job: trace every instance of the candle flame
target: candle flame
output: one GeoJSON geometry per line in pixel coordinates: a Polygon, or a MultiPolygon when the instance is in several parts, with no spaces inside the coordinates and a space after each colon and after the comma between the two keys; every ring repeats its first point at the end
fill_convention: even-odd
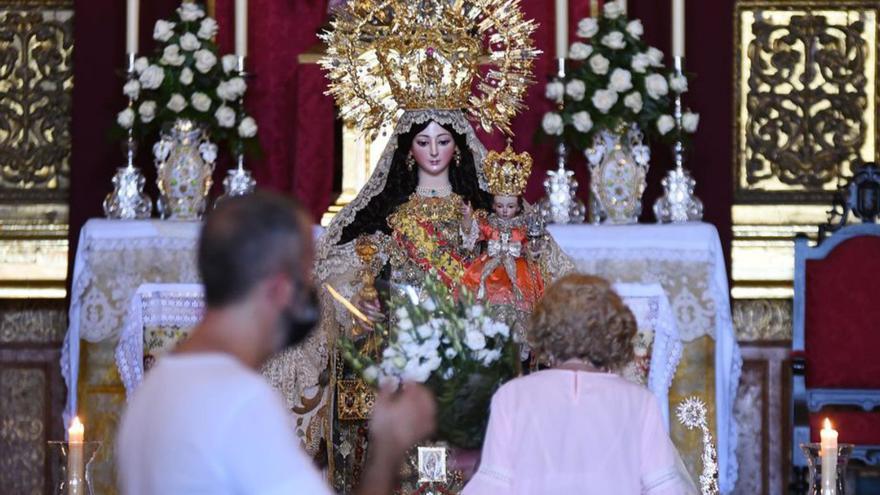
{"type": "Polygon", "coordinates": [[[360,310],[343,296],[336,291],[329,283],[325,283],[324,286],[331,296],[339,302],[350,312],[356,317],[366,323],[372,326],[372,323],[367,316],[363,314],[360,310]]]}
{"type": "Polygon", "coordinates": [[[826,417],[823,424],[823,429],[827,430],[831,430],[832,429],[832,425],[829,418],[826,417]]]}
{"type": "Polygon", "coordinates": [[[82,422],[80,420],[78,416],[75,416],[71,422],[70,430],[73,431],[77,431],[81,432],[84,430],[84,426],[82,422]]]}

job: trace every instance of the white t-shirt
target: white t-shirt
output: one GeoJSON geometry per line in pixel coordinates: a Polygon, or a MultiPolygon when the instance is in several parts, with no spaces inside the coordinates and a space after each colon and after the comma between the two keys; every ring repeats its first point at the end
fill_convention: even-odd
{"type": "Polygon", "coordinates": [[[288,495],[299,494],[318,495],[331,493],[321,474],[301,448],[293,430],[291,416],[283,405],[282,399],[261,376],[228,354],[200,354],[168,355],[159,360],[133,395],[122,418],[117,439],[117,460],[120,487],[123,495],[218,495],[231,494],[288,495]]]}

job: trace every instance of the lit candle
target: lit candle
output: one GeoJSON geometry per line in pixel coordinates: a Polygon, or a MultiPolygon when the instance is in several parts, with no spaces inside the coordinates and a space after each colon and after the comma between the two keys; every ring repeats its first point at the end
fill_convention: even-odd
{"type": "Polygon", "coordinates": [[[247,54],[247,18],[248,14],[247,10],[248,4],[247,0],[235,0],[235,47],[236,55],[240,57],[245,57],[247,54]]]}
{"type": "Polygon", "coordinates": [[[126,49],[129,54],[138,52],[138,30],[139,0],[127,0],[126,33],[126,49]]]}
{"type": "Polygon", "coordinates": [[[85,494],[84,465],[83,453],[84,427],[77,416],[72,421],[68,431],[68,461],[67,465],[68,495],[81,495],[85,494]]]}
{"type": "Polygon", "coordinates": [[[838,432],[832,428],[830,421],[827,417],[824,422],[824,428],[820,431],[821,477],[822,488],[821,495],[836,495],[837,491],[836,486],[837,472],[838,432]]]}
{"type": "Polygon", "coordinates": [[[568,0],[555,0],[555,13],[556,35],[555,39],[556,57],[559,58],[567,58],[568,44],[568,0]]]}
{"type": "Polygon", "coordinates": [[[685,57],[685,0],[672,0],[672,53],[673,57],[685,57]]]}

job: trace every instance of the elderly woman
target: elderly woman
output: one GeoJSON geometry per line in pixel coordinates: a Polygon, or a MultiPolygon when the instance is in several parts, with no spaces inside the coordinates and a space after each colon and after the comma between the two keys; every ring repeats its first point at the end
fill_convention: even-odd
{"type": "Polygon", "coordinates": [[[553,367],[511,381],[500,388],[493,397],[489,424],[479,469],[464,490],[464,495],[514,494],[649,494],[678,495],[696,492],[665,429],[657,399],[644,387],[629,382],[614,373],[633,358],[632,340],[637,330],[634,316],[605,280],[587,275],[573,274],[561,278],[548,289],[534,311],[527,337],[532,348],[553,367]]]}

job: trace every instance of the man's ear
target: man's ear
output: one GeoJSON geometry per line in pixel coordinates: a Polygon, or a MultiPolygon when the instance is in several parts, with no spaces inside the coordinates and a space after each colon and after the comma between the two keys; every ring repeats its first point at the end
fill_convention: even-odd
{"type": "Polygon", "coordinates": [[[267,299],[274,307],[283,307],[289,304],[293,297],[293,282],[291,276],[282,273],[278,273],[265,280],[265,295],[267,299]]]}

